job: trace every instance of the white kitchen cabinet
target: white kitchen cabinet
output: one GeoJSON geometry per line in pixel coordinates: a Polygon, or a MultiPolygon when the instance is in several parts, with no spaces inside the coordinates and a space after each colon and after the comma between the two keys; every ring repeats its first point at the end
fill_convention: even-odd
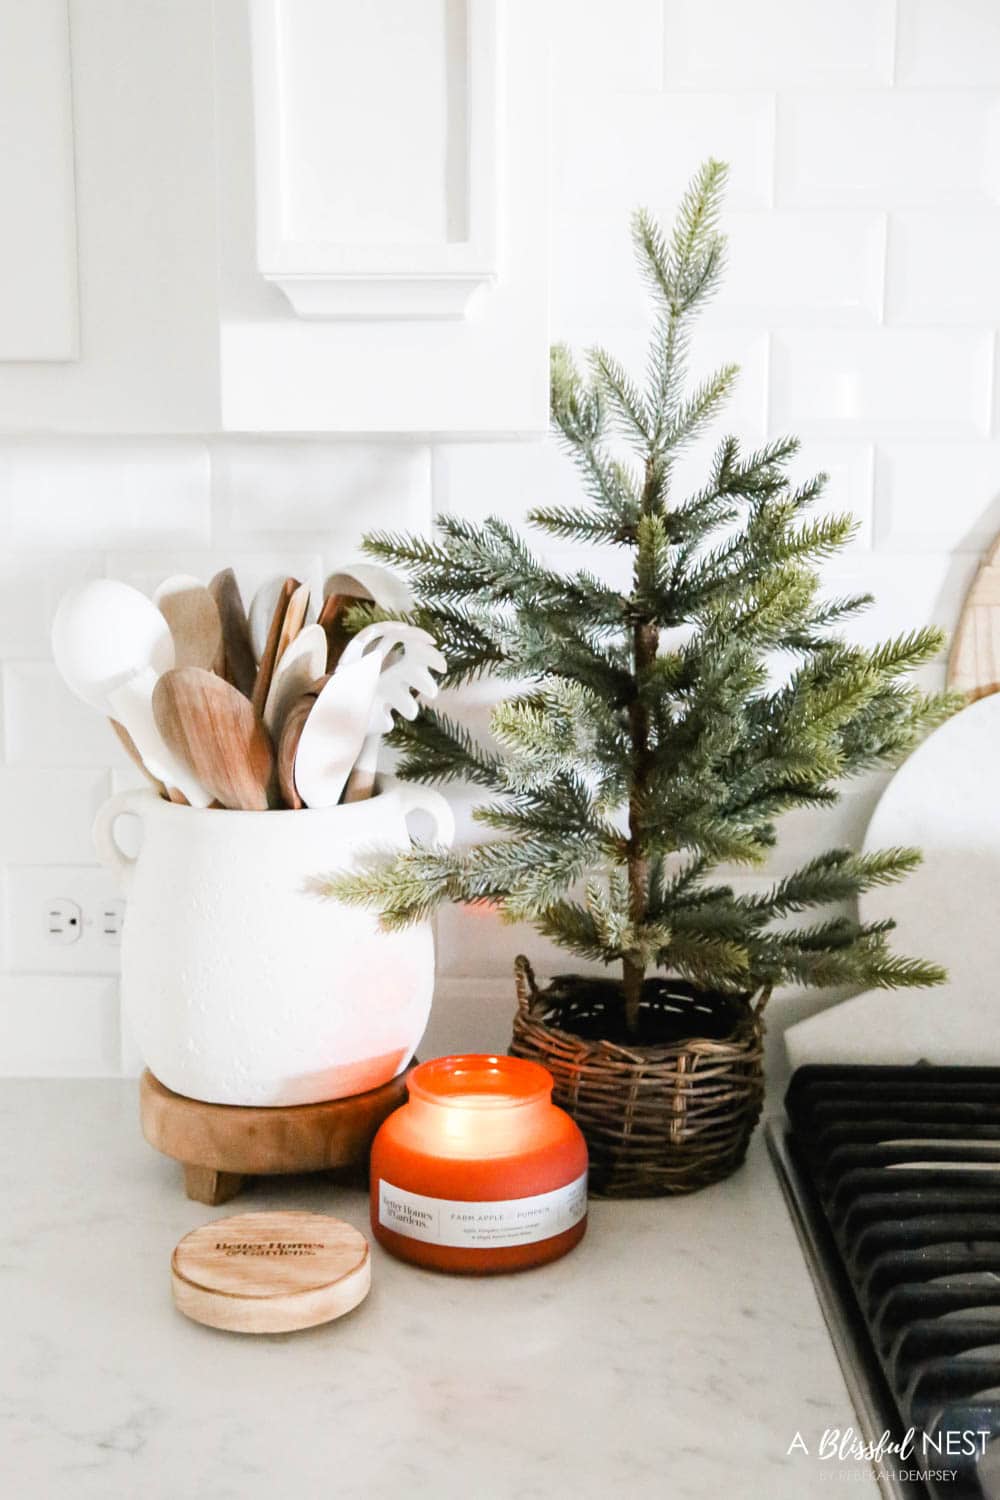
{"type": "Polygon", "coordinates": [[[77,357],[77,279],[68,0],[0,0],[0,205],[4,206],[0,242],[0,360],[65,361],[77,357]]]}
{"type": "Polygon", "coordinates": [[[0,430],[87,432],[263,431],[488,436],[541,432],[547,421],[547,72],[545,10],[530,0],[271,0],[67,0],[54,0],[0,0],[4,36],[26,56],[44,22],[51,61],[44,90],[14,90],[0,119],[5,136],[44,144],[53,165],[32,207],[16,250],[22,265],[44,243],[31,271],[52,294],[17,300],[20,324],[0,316],[0,430]]]}
{"type": "Polygon", "coordinates": [[[352,0],[252,0],[255,98],[251,101],[240,0],[219,0],[217,50],[219,71],[222,306],[220,350],[223,425],[230,429],[489,434],[543,432],[547,418],[547,55],[544,8],[532,0],[352,0]],[[245,153],[256,105],[256,161],[245,153]]]}

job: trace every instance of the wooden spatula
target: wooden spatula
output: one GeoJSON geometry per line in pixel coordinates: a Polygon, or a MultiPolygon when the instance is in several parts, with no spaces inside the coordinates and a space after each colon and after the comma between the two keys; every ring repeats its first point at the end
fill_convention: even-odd
{"type": "Polygon", "coordinates": [[[175,667],[198,666],[213,671],[217,666],[222,648],[222,627],[218,607],[212,594],[197,578],[186,575],[176,575],[165,580],[155,592],[154,601],[169,625],[175,648],[175,667]]]}
{"type": "Polygon", "coordinates": [[[302,586],[293,578],[286,578],[283,583],[275,606],[263,652],[258,663],[251,699],[257,716],[262,717],[277,660],[287,613],[293,597],[302,586]]]}
{"type": "Polygon", "coordinates": [[[233,570],[229,568],[215,575],[208,586],[217,607],[221,623],[225,661],[225,674],[230,683],[248,698],[252,694],[257,671],[256,662],[251,643],[246,613],[233,570]]]}
{"type": "Polygon", "coordinates": [[[205,669],[188,667],[167,672],[159,679],[153,694],[153,708],[160,733],[172,752],[188,764],[201,785],[226,809],[266,810],[274,766],[273,748],[267,732],[248,700],[229,683],[205,669]]]}

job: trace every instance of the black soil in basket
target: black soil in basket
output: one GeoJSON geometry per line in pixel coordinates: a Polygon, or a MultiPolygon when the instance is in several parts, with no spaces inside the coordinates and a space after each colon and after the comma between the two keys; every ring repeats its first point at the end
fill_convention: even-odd
{"type": "Polygon", "coordinates": [[[586,1040],[605,1040],[625,1047],[668,1045],[696,1038],[723,1040],[730,1037],[748,1014],[748,997],[701,990],[686,981],[658,978],[645,980],[640,1008],[638,1033],[631,1033],[626,1029],[623,990],[619,982],[574,975],[556,977],[542,994],[535,1015],[550,1025],[586,1040]],[[544,1018],[538,1014],[544,1004],[544,1018]]]}

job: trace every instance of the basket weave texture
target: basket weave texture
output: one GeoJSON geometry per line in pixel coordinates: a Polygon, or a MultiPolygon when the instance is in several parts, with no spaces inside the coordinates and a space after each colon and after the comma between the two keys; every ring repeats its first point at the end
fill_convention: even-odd
{"type": "MultiPolygon", "coordinates": [[[[518,1005],[510,1053],[542,1063],[555,1078],[554,1100],[574,1118],[586,1138],[590,1156],[590,1192],[605,1197],[652,1197],[690,1192],[727,1176],[742,1163],[764,1102],[762,1012],[770,991],[738,1000],[734,1028],[722,1038],[692,1036],[676,1042],[629,1046],[583,1037],[561,1027],[576,1018],[594,1023],[594,1005],[587,1005],[587,981],[579,979],[580,1002],[566,1003],[566,981],[560,981],[559,1003],[537,986],[530,963],[523,955],[514,962],[518,1005]]],[[[692,987],[678,984],[670,997],[672,1011],[691,1003],[692,987]]]]}

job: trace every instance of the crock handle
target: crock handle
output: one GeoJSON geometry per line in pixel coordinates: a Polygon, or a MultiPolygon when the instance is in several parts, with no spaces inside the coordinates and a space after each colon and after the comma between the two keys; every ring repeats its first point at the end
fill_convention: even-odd
{"type": "Polygon", "coordinates": [[[92,828],[92,835],[97,854],[102,863],[116,874],[123,892],[128,894],[137,858],[126,854],[116,840],[114,831],[117,820],[122,814],[133,814],[141,817],[142,804],[156,794],[143,790],[129,789],[111,797],[103,803],[96,815],[92,828]]]}
{"type": "Polygon", "coordinates": [[[424,812],[431,816],[435,825],[435,840],[439,845],[450,847],[454,841],[455,833],[455,820],[450,806],[446,799],[437,791],[424,785],[408,783],[398,783],[398,790],[402,799],[404,817],[413,812],[424,812]]]}

